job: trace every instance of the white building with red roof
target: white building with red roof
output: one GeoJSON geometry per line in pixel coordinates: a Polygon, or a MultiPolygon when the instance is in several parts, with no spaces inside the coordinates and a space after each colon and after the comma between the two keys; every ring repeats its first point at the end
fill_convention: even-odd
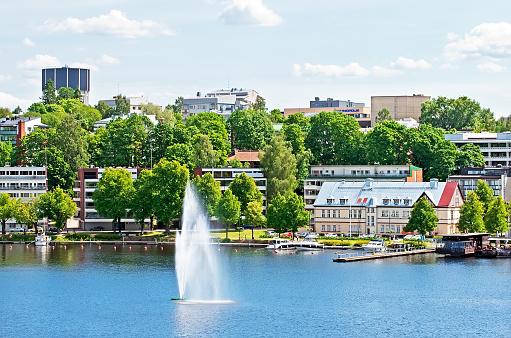
{"type": "Polygon", "coordinates": [[[353,234],[357,235],[370,234],[382,234],[403,233],[403,228],[407,223],[414,204],[424,195],[432,205],[439,219],[436,234],[452,234],[458,232],[457,226],[460,215],[460,209],[464,202],[462,191],[457,182],[438,182],[437,178],[427,182],[398,182],[376,181],[368,179],[363,182],[350,182],[342,181],[324,182],[313,206],[313,210],[315,221],[314,230],[319,233],[353,234]]]}

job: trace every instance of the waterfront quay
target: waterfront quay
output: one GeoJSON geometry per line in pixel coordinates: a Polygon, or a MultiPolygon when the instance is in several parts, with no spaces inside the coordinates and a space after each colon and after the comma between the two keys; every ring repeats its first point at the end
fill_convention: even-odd
{"type": "Polygon", "coordinates": [[[434,253],[436,249],[416,249],[418,250],[409,251],[389,252],[375,253],[364,255],[358,255],[352,256],[349,254],[343,255],[345,254],[338,254],[337,257],[333,259],[333,262],[339,262],[343,263],[348,262],[364,261],[388,258],[392,258],[404,256],[415,255],[430,253],[434,253]]]}

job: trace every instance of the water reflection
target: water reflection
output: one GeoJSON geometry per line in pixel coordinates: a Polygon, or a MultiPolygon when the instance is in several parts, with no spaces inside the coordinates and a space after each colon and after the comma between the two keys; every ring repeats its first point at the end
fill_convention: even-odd
{"type": "Polygon", "coordinates": [[[230,304],[226,305],[220,304],[179,304],[175,303],[176,307],[173,312],[174,320],[174,336],[187,337],[209,337],[222,336],[221,328],[223,327],[223,321],[228,320],[228,314],[233,311],[232,307],[236,304],[230,304]]]}

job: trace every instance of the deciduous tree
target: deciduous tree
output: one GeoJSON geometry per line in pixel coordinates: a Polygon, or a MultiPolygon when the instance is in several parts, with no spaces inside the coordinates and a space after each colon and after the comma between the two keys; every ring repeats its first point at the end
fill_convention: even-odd
{"type": "Polygon", "coordinates": [[[238,221],[240,217],[240,209],[241,205],[236,196],[232,193],[230,189],[227,189],[221,197],[217,206],[216,213],[220,223],[225,225],[226,234],[226,238],[228,238],[228,233],[230,226],[238,221]]]}
{"type": "Polygon", "coordinates": [[[252,230],[252,239],[254,239],[254,227],[262,227],[266,222],[263,212],[262,203],[258,201],[253,201],[248,203],[244,221],[244,225],[250,225],[252,230]]]}
{"type": "Polygon", "coordinates": [[[150,219],[150,228],[153,224],[154,212],[156,206],[155,195],[155,188],[157,184],[154,180],[154,175],[152,171],[148,170],[143,170],[139,175],[139,177],[133,182],[134,192],[130,205],[130,214],[132,215],[136,222],[140,224],[140,232],[143,234],[146,219],[150,219]]]}
{"type": "Polygon", "coordinates": [[[197,176],[193,179],[193,183],[210,217],[214,215],[214,212],[222,194],[220,188],[220,182],[214,180],[212,173],[206,173],[201,177],[197,176]]]}
{"type": "Polygon", "coordinates": [[[2,234],[6,234],[6,224],[7,220],[14,217],[16,209],[15,207],[16,205],[15,201],[10,198],[9,194],[5,193],[1,193],[0,196],[0,220],[2,227],[2,234]]]}
{"type": "Polygon", "coordinates": [[[60,234],[61,229],[65,226],[68,219],[73,216],[77,209],[76,203],[72,199],[69,195],[64,192],[61,188],[58,187],[53,190],[47,192],[39,196],[40,201],[39,206],[42,216],[54,221],[54,224],[60,234]]]}
{"type": "Polygon", "coordinates": [[[482,180],[478,180],[475,192],[482,203],[483,205],[483,211],[485,215],[490,205],[494,198],[494,194],[492,189],[490,188],[486,182],[482,180]]]}
{"type": "Polygon", "coordinates": [[[384,121],[391,121],[392,119],[392,117],[388,109],[384,108],[378,112],[376,118],[375,116],[375,121],[376,125],[384,121]]]}
{"type": "Polygon", "coordinates": [[[460,231],[477,232],[481,232],[484,228],[484,212],[483,205],[478,196],[474,191],[468,191],[467,198],[464,204],[460,209],[460,218],[457,226],[460,231]]]}
{"type": "Polygon", "coordinates": [[[257,187],[253,178],[248,176],[245,172],[241,172],[243,173],[237,175],[230,184],[229,188],[236,197],[237,197],[241,204],[241,211],[242,215],[245,215],[247,206],[249,202],[256,201],[262,202],[262,194],[257,187]]]}
{"type": "Polygon", "coordinates": [[[493,199],[489,206],[488,210],[484,218],[486,231],[497,234],[502,233],[508,230],[508,213],[506,204],[500,195],[493,199]]]}
{"type": "Polygon", "coordinates": [[[425,196],[423,196],[416,202],[411,211],[409,220],[403,230],[409,232],[418,231],[423,237],[427,233],[433,231],[437,228],[437,223],[439,219],[436,215],[433,207],[425,196]]]}

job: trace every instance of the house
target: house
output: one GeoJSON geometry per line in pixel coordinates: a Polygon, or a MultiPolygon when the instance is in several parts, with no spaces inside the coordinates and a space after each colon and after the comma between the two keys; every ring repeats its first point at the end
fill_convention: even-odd
{"type": "Polygon", "coordinates": [[[49,129],[49,127],[41,122],[41,117],[14,117],[9,117],[0,119],[0,142],[10,142],[14,146],[20,144],[20,140],[25,136],[37,128],[49,129]]]}
{"type": "Polygon", "coordinates": [[[464,202],[463,195],[457,182],[438,182],[437,178],[427,182],[399,182],[377,181],[369,178],[362,182],[333,181],[324,182],[313,206],[313,211],[315,219],[314,230],[320,233],[331,233],[359,235],[366,234],[379,234],[402,233],[404,227],[407,223],[413,206],[424,195],[433,206],[439,219],[436,233],[445,234],[452,234],[458,232],[457,225],[460,215],[460,209],[464,202]]]}

